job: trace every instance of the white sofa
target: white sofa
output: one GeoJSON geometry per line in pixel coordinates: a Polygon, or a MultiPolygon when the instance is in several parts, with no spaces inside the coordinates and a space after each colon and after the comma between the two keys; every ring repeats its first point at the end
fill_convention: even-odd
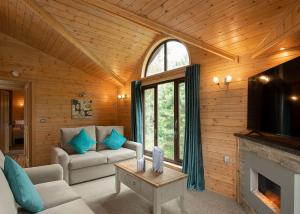
{"type": "MultiPolygon", "coordinates": [[[[39,193],[42,199],[45,209],[37,214],[72,214],[77,213],[92,214],[94,213],[86,204],[80,197],[77,193],[73,191],[71,187],[63,180],[63,171],[61,166],[57,164],[52,165],[38,167],[28,168],[24,169],[39,193]]],[[[7,181],[3,171],[4,167],[4,156],[0,150],[0,214],[30,214],[27,211],[19,207],[15,201],[13,194],[7,181]]]]}
{"type": "Polygon", "coordinates": [[[52,163],[59,164],[63,167],[64,180],[71,185],[115,174],[115,170],[114,163],[125,160],[141,157],[143,152],[142,144],[130,141],[126,142],[120,150],[113,150],[109,149],[103,144],[103,140],[110,134],[113,128],[123,135],[123,126],[84,126],[86,127],[67,128],[61,128],[61,138],[60,147],[54,147],[52,155],[52,163]],[[89,151],[84,154],[76,154],[69,145],[68,143],[73,137],[79,133],[82,128],[86,130],[90,137],[96,140],[96,144],[89,151]]]}

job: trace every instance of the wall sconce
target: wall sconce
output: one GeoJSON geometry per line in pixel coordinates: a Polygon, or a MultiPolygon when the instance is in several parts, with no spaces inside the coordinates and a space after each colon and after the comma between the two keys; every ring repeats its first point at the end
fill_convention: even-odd
{"type": "Polygon", "coordinates": [[[12,76],[15,77],[19,77],[20,76],[20,72],[15,70],[12,70],[11,73],[12,76]]]}
{"type": "Polygon", "coordinates": [[[220,83],[219,77],[215,77],[217,76],[213,77],[213,83],[217,85],[221,84],[220,83]]]}
{"type": "Polygon", "coordinates": [[[86,97],[87,95],[87,93],[85,92],[80,92],[78,96],[81,97],[86,97]]]}
{"type": "Polygon", "coordinates": [[[116,97],[118,97],[118,99],[126,99],[127,97],[127,95],[125,94],[120,94],[116,97]]]}
{"type": "MultiPolygon", "coordinates": [[[[227,75],[224,80],[224,85],[226,86],[230,85],[229,84],[232,80],[232,76],[228,75],[227,75]]],[[[220,81],[219,77],[215,76],[214,78],[213,76],[213,83],[217,85],[220,85],[220,81]]]]}
{"type": "Polygon", "coordinates": [[[231,81],[232,81],[232,76],[231,75],[227,75],[224,80],[224,84],[228,86],[231,81]]]}

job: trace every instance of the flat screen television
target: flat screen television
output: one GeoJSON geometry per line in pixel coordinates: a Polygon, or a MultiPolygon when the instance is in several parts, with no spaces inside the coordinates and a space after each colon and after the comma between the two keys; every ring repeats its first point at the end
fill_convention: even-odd
{"type": "Polygon", "coordinates": [[[267,70],[248,79],[248,121],[247,123],[248,129],[260,132],[270,133],[276,135],[286,136],[300,138],[300,56],[294,59],[267,70]]]}

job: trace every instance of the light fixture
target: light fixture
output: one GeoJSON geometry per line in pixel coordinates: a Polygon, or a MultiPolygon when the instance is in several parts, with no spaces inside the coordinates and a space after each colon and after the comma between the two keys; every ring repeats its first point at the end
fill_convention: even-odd
{"type": "Polygon", "coordinates": [[[232,80],[232,76],[231,75],[227,75],[224,80],[224,84],[226,85],[230,85],[229,84],[232,80]]]}
{"type": "Polygon", "coordinates": [[[260,81],[264,83],[268,83],[270,80],[271,79],[267,76],[263,75],[259,77],[260,81]]]}
{"type": "Polygon", "coordinates": [[[289,55],[287,51],[286,50],[283,54],[283,56],[287,57],[289,55]]]}
{"type": "Polygon", "coordinates": [[[20,76],[20,72],[16,71],[17,70],[12,70],[11,73],[12,76],[15,77],[19,77],[20,76]]]}
{"type": "Polygon", "coordinates": [[[86,97],[87,95],[87,93],[85,92],[80,92],[78,96],[81,97],[86,97]]]}
{"type": "Polygon", "coordinates": [[[281,52],[282,51],[286,49],[283,47],[280,48],[281,52]]]}
{"type": "Polygon", "coordinates": [[[116,97],[118,97],[118,99],[124,99],[128,96],[125,94],[120,94],[116,97]]]}
{"type": "Polygon", "coordinates": [[[299,99],[298,96],[293,95],[289,97],[291,98],[290,99],[293,101],[297,101],[299,99]]]}
{"type": "Polygon", "coordinates": [[[213,78],[213,83],[217,85],[221,84],[220,83],[219,77],[215,76],[213,78]]]}

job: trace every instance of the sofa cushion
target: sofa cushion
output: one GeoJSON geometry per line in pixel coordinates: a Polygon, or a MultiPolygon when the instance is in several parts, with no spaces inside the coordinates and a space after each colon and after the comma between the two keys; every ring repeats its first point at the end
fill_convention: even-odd
{"type": "MultiPolygon", "coordinates": [[[[74,151],[69,144],[69,143],[73,138],[75,136],[84,128],[87,132],[90,137],[94,140],[96,140],[95,126],[85,126],[85,127],[67,128],[61,128],[61,146],[66,152],[70,154],[74,154],[74,151]]],[[[93,151],[97,150],[96,149],[96,145],[94,145],[88,150],[93,151]]]]}
{"type": "Polygon", "coordinates": [[[0,170],[0,213],[3,214],[7,213],[12,214],[17,214],[17,208],[14,197],[11,190],[9,185],[3,172],[1,168],[0,170]]]}
{"type": "Polygon", "coordinates": [[[44,209],[43,202],[39,194],[29,178],[23,169],[12,159],[8,156],[5,156],[4,169],[4,173],[9,184],[11,190],[17,203],[22,207],[27,210],[33,213],[35,213],[43,210],[44,209]]]}
{"type": "Polygon", "coordinates": [[[99,151],[104,149],[108,149],[107,148],[103,143],[104,139],[111,134],[112,130],[113,129],[114,129],[123,136],[124,130],[123,126],[96,126],[96,135],[97,145],[96,143],[97,151],[99,151]]]}
{"type": "Polygon", "coordinates": [[[104,139],[103,144],[109,148],[110,149],[117,150],[121,148],[126,141],[126,138],[120,134],[114,129],[112,129],[112,131],[110,135],[104,139]]]}
{"type": "Polygon", "coordinates": [[[48,209],[38,213],[39,214],[76,214],[74,213],[83,214],[94,214],[94,213],[86,204],[82,199],[79,199],[72,201],[49,209],[48,209]]]}
{"type": "Polygon", "coordinates": [[[36,185],[35,186],[41,197],[43,201],[45,209],[47,209],[66,203],[80,198],[80,196],[75,192],[72,189],[65,181],[61,180],[60,181],[56,181],[38,184],[36,185]]]}
{"type": "Polygon", "coordinates": [[[129,159],[137,157],[136,156],[136,152],[132,150],[125,148],[121,147],[123,148],[121,148],[117,150],[112,150],[106,149],[108,150],[102,150],[97,153],[101,153],[99,154],[106,156],[107,158],[108,163],[113,163],[129,159]]]}
{"type": "Polygon", "coordinates": [[[75,136],[72,139],[69,143],[69,144],[72,148],[77,154],[83,154],[87,152],[90,148],[96,144],[96,141],[90,137],[85,129],[81,129],[81,131],[75,136]]]}
{"type": "Polygon", "coordinates": [[[106,156],[94,151],[90,151],[84,154],[74,154],[69,156],[70,158],[69,168],[72,170],[74,169],[78,169],[88,167],[99,165],[107,163],[107,156],[106,156]]]}

